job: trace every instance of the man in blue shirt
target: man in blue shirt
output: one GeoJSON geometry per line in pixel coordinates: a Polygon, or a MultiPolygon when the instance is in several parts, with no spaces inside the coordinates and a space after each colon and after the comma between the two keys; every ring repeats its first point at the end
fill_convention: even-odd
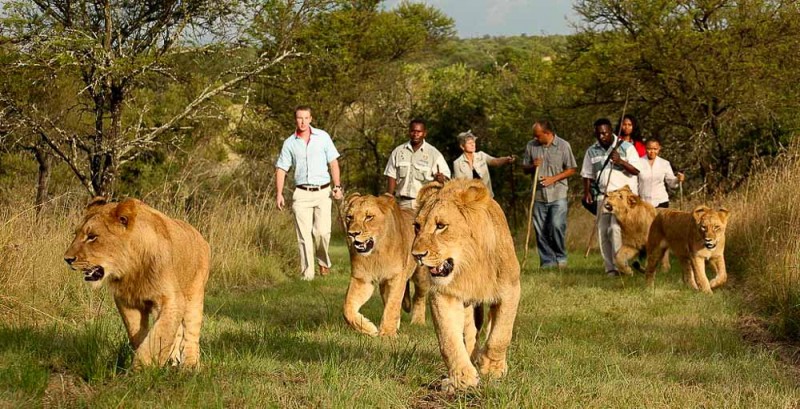
{"type": "Polygon", "coordinates": [[[276,204],[279,210],[283,210],[285,203],[283,192],[286,174],[294,166],[295,189],[292,198],[292,207],[295,217],[295,225],[300,251],[302,280],[313,280],[315,272],[312,261],[315,256],[320,268],[320,275],[324,276],[329,273],[331,262],[328,252],[331,230],[331,193],[336,200],[342,199],[343,193],[340,183],[340,172],[337,158],[340,156],[327,132],[311,127],[311,107],[301,106],[295,109],[296,131],[285,140],[276,164],[276,204]],[[331,177],[334,181],[331,189],[331,177]]]}

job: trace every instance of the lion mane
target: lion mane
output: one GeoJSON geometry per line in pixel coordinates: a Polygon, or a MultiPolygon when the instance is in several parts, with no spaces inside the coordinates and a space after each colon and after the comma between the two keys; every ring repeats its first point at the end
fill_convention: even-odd
{"type": "Polygon", "coordinates": [[[671,210],[667,209],[657,215],[651,226],[647,243],[648,261],[646,271],[646,279],[648,287],[654,285],[655,265],[668,248],[679,259],[684,273],[683,281],[695,289],[710,294],[714,288],[722,286],[727,280],[727,275],[724,256],[726,226],[729,216],[729,211],[723,208],[715,210],[701,204],[691,212],[671,210]],[[705,269],[705,260],[710,260],[711,265],[717,275],[709,282],[705,269]]]}
{"type": "Polygon", "coordinates": [[[411,255],[411,246],[414,236],[412,211],[400,209],[392,195],[373,196],[356,194],[349,195],[344,204],[345,224],[351,264],[351,277],[344,304],[343,310],[345,321],[353,328],[362,333],[374,336],[395,336],[399,327],[401,315],[401,304],[412,311],[412,324],[425,324],[425,306],[429,285],[427,274],[422,271],[415,273],[416,265],[411,255]],[[374,282],[379,285],[384,307],[379,329],[358,311],[368,301],[374,291],[374,282]],[[413,278],[415,289],[413,301],[410,300],[409,278],[413,278]]]}
{"type": "Polygon", "coordinates": [[[198,231],[186,222],[172,219],[138,200],[128,199],[118,203],[108,202],[106,198],[96,196],[88,205],[82,222],[75,232],[75,237],[63,257],[72,269],[83,271],[85,281],[93,282],[96,287],[105,283],[112,294],[134,350],[134,368],[165,364],[170,361],[188,368],[198,368],[200,355],[199,340],[203,314],[204,291],[209,272],[210,247],[198,231]],[[151,313],[155,318],[151,328],[149,319],[151,313]]]}
{"type": "Polygon", "coordinates": [[[476,386],[479,380],[475,362],[482,375],[500,377],[507,372],[506,354],[510,343],[520,295],[520,267],[515,254],[514,245],[504,213],[480,181],[457,179],[441,184],[434,182],[423,187],[418,196],[419,209],[415,222],[416,235],[412,253],[419,263],[428,269],[431,279],[431,309],[440,350],[448,370],[448,376],[442,383],[443,388],[450,390],[476,386]],[[473,307],[482,303],[488,304],[490,308],[487,324],[488,332],[485,344],[482,348],[476,348],[478,331],[472,311],[473,307]]]}
{"type": "MultiPolygon", "coordinates": [[[[617,268],[626,275],[632,275],[633,272],[628,264],[629,260],[646,250],[647,238],[650,227],[657,214],[656,209],[637,195],[626,185],[619,189],[609,192],[604,203],[603,212],[613,213],[621,229],[621,247],[616,253],[614,261],[617,268]]],[[[662,259],[662,271],[668,271],[670,267],[668,253],[665,253],[662,259]]]]}

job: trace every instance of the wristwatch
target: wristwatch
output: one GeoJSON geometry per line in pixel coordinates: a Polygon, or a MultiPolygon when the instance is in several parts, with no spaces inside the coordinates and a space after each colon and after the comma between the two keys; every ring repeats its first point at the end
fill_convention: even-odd
{"type": "Polygon", "coordinates": [[[341,190],[342,190],[342,186],[340,185],[335,185],[332,190],[334,191],[341,190]]]}

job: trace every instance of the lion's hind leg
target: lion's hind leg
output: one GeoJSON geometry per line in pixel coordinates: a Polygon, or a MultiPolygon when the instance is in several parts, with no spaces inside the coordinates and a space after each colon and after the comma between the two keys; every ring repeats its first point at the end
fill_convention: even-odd
{"type": "Polygon", "coordinates": [[[666,241],[659,236],[658,232],[653,233],[657,227],[654,223],[650,230],[646,251],[647,253],[647,262],[645,274],[647,287],[654,287],[655,273],[660,260],[661,261],[663,267],[663,258],[668,257],[668,245],[666,241]]]}
{"type": "Polygon", "coordinates": [[[352,277],[347,292],[343,309],[344,317],[346,321],[351,327],[360,332],[369,335],[374,336],[378,336],[378,329],[370,320],[359,312],[360,308],[369,300],[374,290],[374,286],[371,281],[362,280],[352,277]]]}
{"type": "Polygon", "coordinates": [[[198,369],[200,364],[200,347],[199,342],[201,329],[202,325],[204,304],[202,294],[201,296],[188,302],[183,322],[183,345],[181,346],[182,362],[183,367],[189,369],[198,369]]]}

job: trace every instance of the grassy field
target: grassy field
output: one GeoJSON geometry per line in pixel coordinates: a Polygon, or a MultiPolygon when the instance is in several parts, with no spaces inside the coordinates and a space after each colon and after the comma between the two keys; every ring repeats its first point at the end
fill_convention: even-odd
{"type": "MultiPolygon", "coordinates": [[[[430,321],[423,327],[411,327],[406,316],[396,339],[371,339],[348,329],[340,315],[349,273],[346,250],[341,244],[334,246],[334,275],[309,282],[291,280],[267,289],[210,292],[206,300],[206,320],[202,340],[204,368],[198,373],[184,373],[171,368],[131,373],[127,371],[131,358],[119,319],[105,290],[92,293],[96,310],[87,321],[46,320],[36,324],[0,323],[0,407],[284,407],[383,408],[493,407],[796,407],[800,402],[796,372],[779,361],[773,353],[745,343],[738,328],[739,300],[732,291],[722,290],[709,297],[682,287],[677,271],[659,275],[655,291],[644,291],[642,276],[625,279],[610,279],[600,272],[598,256],[572,256],[571,268],[561,272],[524,271],[523,294],[510,353],[510,368],[507,378],[483,383],[476,389],[453,396],[436,389],[445,370],[430,321]]],[[[377,296],[365,307],[367,316],[378,320],[381,307],[377,296]]]]}

